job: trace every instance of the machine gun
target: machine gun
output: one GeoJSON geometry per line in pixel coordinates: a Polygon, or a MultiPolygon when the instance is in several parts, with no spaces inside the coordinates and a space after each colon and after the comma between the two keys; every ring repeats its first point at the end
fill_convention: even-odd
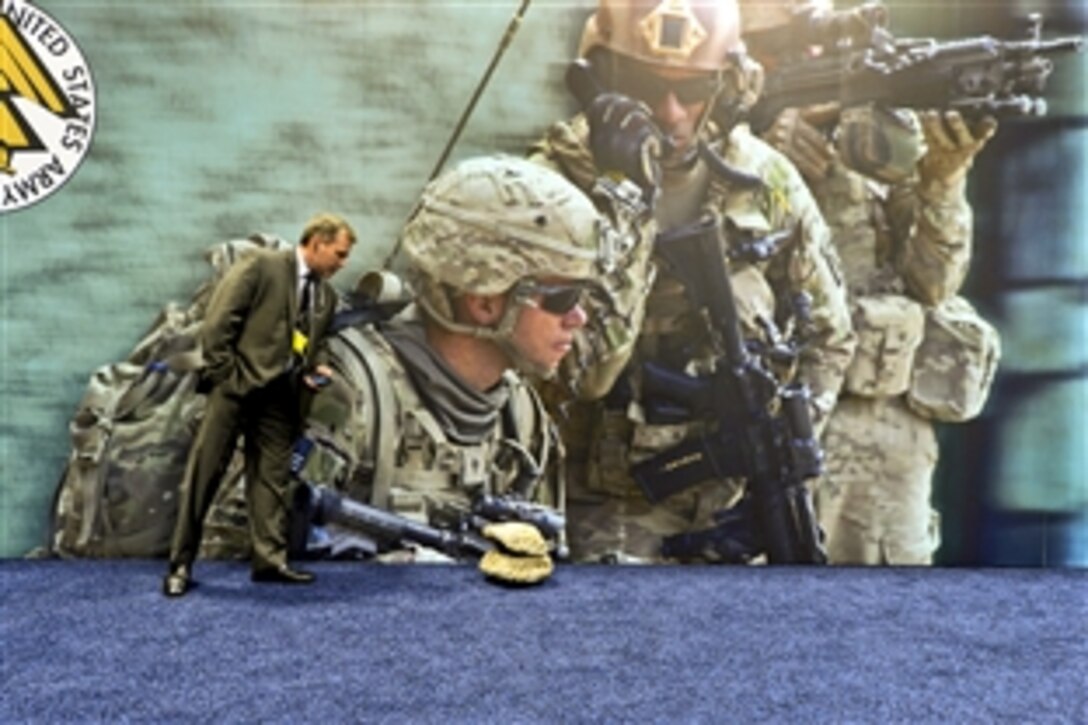
{"type": "Polygon", "coordinates": [[[299,482],[294,493],[291,515],[290,549],[294,552],[304,551],[311,526],[338,525],[359,536],[371,555],[412,543],[432,549],[455,559],[477,559],[496,548],[496,544],[482,535],[481,531],[487,524],[509,521],[518,521],[530,524],[537,528],[555,552],[556,558],[564,558],[566,553],[559,543],[566,519],[558,512],[546,506],[506,497],[485,495],[477,498],[470,508],[451,517],[449,526],[436,527],[354,500],[328,487],[299,482]]]}
{"type": "MultiPolygon", "coordinates": [[[[487,524],[511,521],[527,523],[537,528],[554,549],[558,546],[565,523],[563,515],[549,507],[506,497],[485,495],[477,498],[469,509],[457,513],[449,526],[436,527],[357,501],[325,486],[299,483],[296,489],[292,511],[292,543],[294,548],[304,541],[310,525],[323,526],[333,523],[360,535],[373,544],[372,554],[411,543],[433,549],[455,559],[478,558],[497,547],[480,533],[487,524]]],[[[565,552],[557,551],[556,558],[563,558],[565,552]]]]}
{"type": "MultiPolygon", "coordinates": [[[[823,455],[811,424],[808,389],[800,383],[781,384],[760,355],[754,355],[743,338],[734,298],[727,255],[719,219],[709,218],[658,237],[655,250],[683,282],[694,305],[701,310],[719,356],[713,373],[697,377],[647,362],[642,369],[643,397],[651,404],[656,398],[709,422],[708,431],[692,437],[632,467],[632,476],[652,503],[706,480],[743,476],[747,485],[741,504],[716,514],[717,526],[703,531],[666,537],[662,551],[667,557],[684,558],[710,552],[728,561],[745,562],[763,553],[771,564],[824,564],[826,557],[806,481],[821,475],[823,455]]],[[[751,239],[747,245],[733,245],[763,252],[775,246],[751,239]]]]}
{"type": "MultiPolygon", "coordinates": [[[[904,108],[957,110],[970,117],[990,115],[998,117],[1044,116],[1048,109],[1043,94],[1054,65],[1051,56],[1083,50],[1083,37],[1075,36],[1042,40],[1042,17],[1032,13],[1025,40],[1000,40],[988,35],[944,41],[933,39],[895,39],[883,29],[884,15],[868,15],[869,33],[838,31],[843,25],[818,16],[802,17],[798,22],[809,22],[808,29],[789,28],[795,42],[815,41],[832,33],[834,41],[823,45],[824,55],[816,58],[794,58],[768,72],[762,95],[746,116],[755,132],[762,133],[785,108],[837,102],[844,107],[875,103],[904,108]]],[[[768,48],[781,47],[781,40],[769,43],[768,48]]]]}
{"type": "Polygon", "coordinates": [[[474,505],[471,513],[462,520],[462,525],[451,529],[427,525],[351,499],[330,488],[301,483],[294,494],[289,540],[292,555],[305,543],[313,525],[336,524],[349,530],[371,544],[370,554],[402,546],[406,543],[416,543],[458,560],[474,560],[490,581],[509,586],[519,586],[540,583],[554,572],[555,541],[549,542],[537,533],[549,528],[557,538],[563,524],[563,518],[548,508],[524,502],[509,502],[498,496],[479,506],[474,505]],[[501,521],[521,521],[525,523],[502,525],[501,521]],[[483,512],[494,518],[485,520],[483,512]]]}
{"type": "Polygon", "coordinates": [[[292,534],[291,538],[292,550],[304,549],[310,526],[323,526],[335,524],[361,536],[372,547],[367,553],[372,554],[411,542],[433,549],[455,559],[478,558],[493,548],[493,544],[473,530],[447,530],[427,525],[344,496],[331,488],[300,483],[295,491],[291,515],[292,534]]]}

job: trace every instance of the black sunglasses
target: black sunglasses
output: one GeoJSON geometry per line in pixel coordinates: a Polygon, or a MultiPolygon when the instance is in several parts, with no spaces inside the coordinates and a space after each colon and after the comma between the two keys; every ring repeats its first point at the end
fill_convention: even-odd
{"type": "Polygon", "coordinates": [[[612,77],[612,89],[617,92],[643,102],[652,108],[671,91],[679,103],[687,105],[709,101],[719,87],[718,79],[714,76],[707,75],[681,79],[669,79],[658,76],[642,68],[622,66],[615,68],[612,77]]]}
{"type": "Polygon", "coordinates": [[[526,299],[528,303],[548,313],[560,316],[566,315],[583,301],[587,289],[585,285],[578,283],[556,284],[548,284],[534,283],[526,289],[526,299]]]}

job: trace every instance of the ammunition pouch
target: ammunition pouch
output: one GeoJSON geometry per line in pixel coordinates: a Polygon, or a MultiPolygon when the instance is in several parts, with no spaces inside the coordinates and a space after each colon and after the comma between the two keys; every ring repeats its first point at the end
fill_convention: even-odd
{"type": "Polygon", "coordinates": [[[962,297],[955,297],[926,312],[924,339],[916,354],[913,373],[907,393],[907,401],[910,408],[924,417],[944,422],[962,422],[977,416],[987,400],[1000,356],[1000,339],[997,330],[977,313],[970,303],[962,297]]]}
{"type": "Polygon", "coordinates": [[[591,444],[590,461],[586,484],[589,490],[612,497],[645,500],[645,495],[630,474],[631,466],[675,445],[685,438],[692,429],[692,423],[652,424],[634,420],[628,409],[602,407],[599,412],[599,423],[595,428],[595,437],[591,444]]]}
{"type": "Polygon", "coordinates": [[[858,340],[857,349],[846,374],[844,387],[847,392],[864,397],[892,397],[906,393],[912,382],[911,371],[926,328],[924,310],[920,304],[904,296],[895,294],[885,294],[860,297],[854,301],[852,317],[858,340]]]}
{"type": "Polygon", "coordinates": [[[628,419],[626,408],[614,408],[599,406],[597,412],[598,424],[593,427],[594,437],[590,445],[589,463],[586,484],[588,490],[614,497],[631,498],[642,496],[628,473],[630,462],[629,454],[634,423],[628,419]]]}

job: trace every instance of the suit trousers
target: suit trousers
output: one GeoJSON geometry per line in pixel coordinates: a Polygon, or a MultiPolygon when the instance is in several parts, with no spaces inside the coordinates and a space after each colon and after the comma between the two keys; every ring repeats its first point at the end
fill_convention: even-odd
{"type": "Polygon", "coordinates": [[[271,568],[286,564],[290,455],[301,426],[297,383],[293,376],[286,374],[242,396],[225,391],[222,386],[216,386],[209,395],[203,420],[189,454],[170,554],[171,566],[191,565],[199,551],[204,519],[215,497],[223,475],[235,451],[239,433],[244,437],[245,492],[253,551],[251,563],[254,569],[271,568]]]}

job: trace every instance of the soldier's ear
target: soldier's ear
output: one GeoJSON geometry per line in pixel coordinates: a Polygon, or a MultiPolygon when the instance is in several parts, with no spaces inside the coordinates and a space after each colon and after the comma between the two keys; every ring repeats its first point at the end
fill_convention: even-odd
{"type": "Polygon", "coordinates": [[[471,324],[483,326],[490,326],[498,323],[502,317],[505,306],[505,296],[500,294],[492,295],[483,295],[467,293],[461,297],[463,311],[471,324]]]}

